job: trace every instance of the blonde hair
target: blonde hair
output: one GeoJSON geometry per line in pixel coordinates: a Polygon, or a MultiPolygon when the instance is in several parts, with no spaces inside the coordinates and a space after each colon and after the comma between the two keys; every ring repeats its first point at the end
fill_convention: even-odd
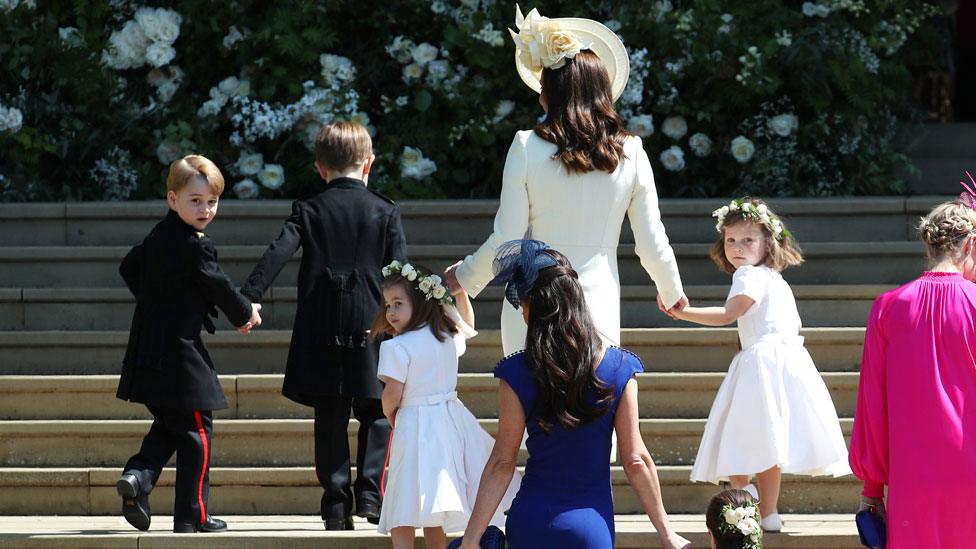
{"type": "Polygon", "coordinates": [[[361,124],[348,121],[342,121],[324,126],[320,131],[315,140],[315,159],[322,165],[332,170],[342,170],[356,165],[368,159],[372,153],[372,143],[367,129],[361,124]]]}
{"type": "MultiPolygon", "coordinates": [[[[766,255],[762,263],[779,272],[789,267],[799,265],[804,261],[801,249],[793,236],[787,229],[781,218],[779,218],[783,230],[781,239],[776,239],[766,224],[757,221],[745,213],[739,211],[728,214],[720,226],[719,237],[710,250],[710,258],[724,273],[733,274],[737,268],[727,259],[725,252],[725,234],[727,228],[743,223],[752,223],[759,227],[763,233],[766,249],[766,255]]],[[[750,198],[748,201],[757,206],[765,203],[762,199],[750,198]]],[[[769,215],[775,215],[769,209],[769,215]]]]}
{"type": "Polygon", "coordinates": [[[920,223],[918,228],[921,239],[926,246],[926,251],[930,262],[936,263],[946,258],[957,260],[961,252],[963,244],[968,237],[976,234],[976,211],[957,200],[940,204],[933,208],[930,213],[920,219],[920,223]]]}
{"type": "Polygon", "coordinates": [[[213,162],[207,158],[199,155],[189,155],[171,163],[166,183],[168,191],[178,192],[187,185],[192,177],[202,177],[206,180],[210,191],[219,196],[223,192],[225,184],[221,172],[213,162]]]}

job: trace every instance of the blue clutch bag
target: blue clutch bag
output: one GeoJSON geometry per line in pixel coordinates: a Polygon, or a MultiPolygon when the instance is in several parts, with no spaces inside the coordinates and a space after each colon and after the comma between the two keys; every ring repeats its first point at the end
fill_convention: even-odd
{"type": "MultiPolygon", "coordinates": [[[[497,526],[489,525],[480,541],[480,547],[483,549],[504,549],[506,545],[504,533],[497,526]]],[[[457,538],[448,545],[448,549],[457,549],[460,547],[463,538],[457,538]]]]}
{"type": "Polygon", "coordinates": [[[865,509],[856,513],[855,520],[862,545],[871,549],[884,549],[886,545],[886,526],[884,520],[877,514],[865,509]]]}

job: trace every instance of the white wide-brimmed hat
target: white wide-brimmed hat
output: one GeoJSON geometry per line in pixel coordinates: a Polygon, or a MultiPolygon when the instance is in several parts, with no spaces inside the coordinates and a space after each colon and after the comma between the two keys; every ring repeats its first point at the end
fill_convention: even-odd
{"type": "Polygon", "coordinates": [[[525,17],[516,4],[516,25],[518,32],[509,30],[516,44],[516,68],[523,82],[534,91],[541,92],[541,75],[544,68],[554,69],[562,67],[568,59],[572,59],[580,51],[585,49],[593,51],[603,62],[608,72],[614,102],[622,95],[628,81],[630,66],[628,53],[623,43],[616,33],[597,21],[581,18],[559,18],[551,19],[541,16],[535,8],[525,17]]]}

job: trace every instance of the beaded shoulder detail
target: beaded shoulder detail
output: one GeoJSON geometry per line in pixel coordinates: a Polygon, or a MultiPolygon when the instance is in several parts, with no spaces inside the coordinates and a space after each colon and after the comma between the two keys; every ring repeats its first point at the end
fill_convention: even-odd
{"type": "Polygon", "coordinates": [[[513,358],[517,356],[522,355],[526,353],[527,352],[523,349],[524,350],[517,351],[506,356],[503,359],[499,360],[496,366],[508,361],[513,358]]]}
{"type": "Polygon", "coordinates": [[[631,356],[639,362],[643,368],[644,364],[641,358],[634,352],[619,346],[610,346],[610,347],[618,350],[625,354],[627,354],[631,356]]]}

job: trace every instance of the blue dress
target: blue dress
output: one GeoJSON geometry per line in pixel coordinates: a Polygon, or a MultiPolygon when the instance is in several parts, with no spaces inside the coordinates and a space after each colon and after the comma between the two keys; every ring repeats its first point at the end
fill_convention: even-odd
{"type": "Polygon", "coordinates": [[[538,390],[523,351],[501,360],[493,374],[508,383],[520,399],[526,416],[528,458],[522,483],[509,512],[506,524],[506,535],[509,546],[514,549],[546,547],[610,549],[614,544],[614,517],[610,469],[607,458],[611,450],[611,437],[619,399],[627,383],[635,373],[643,372],[643,365],[636,355],[616,347],[609,347],[597,369],[597,377],[614,389],[614,397],[608,412],[594,421],[568,431],[555,422],[551,434],[546,436],[533,416],[538,390]]]}

